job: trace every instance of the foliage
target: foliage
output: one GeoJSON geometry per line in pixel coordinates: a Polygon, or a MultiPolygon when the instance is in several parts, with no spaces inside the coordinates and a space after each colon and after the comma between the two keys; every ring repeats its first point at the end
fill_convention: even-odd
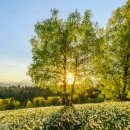
{"type": "Polygon", "coordinates": [[[69,15],[66,20],[64,20],[58,17],[58,10],[54,9],[50,11],[52,12],[51,18],[43,20],[44,21],[38,22],[35,26],[35,32],[36,32],[35,36],[31,39],[33,63],[30,65],[28,73],[31,77],[34,84],[41,87],[50,87],[50,88],[54,87],[59,90],[63,89],[65,103],[67,104],[67,84],[67,73],[72,73],[74,77],[70,94],[71,96],[71,101],[73,100],[74,88],[75,84],[82,82],[83,78],[79,78],[85,74],[89,75],[88,72],[89,69],[91,64],[91,58],[93,58],[94,51],[96,47],[96,42],[95,25],[92,23],[91,18],[91,12],[88,10],[85,11],[83,17],[81,17],[79,12],[77,10],[69,14],[69,15]]]}
{"type": "Polygon", "coordinates": [[[0,86],[0,97],[1,99],[12,98],[12,97],[16,100],[20,101],[23,104],[20,104],[24,106],[24,103],[27,102],[28,98],[29,100],[33,100],[33,98],[38,97],[44,97],[46,99],[50,96],[60,96],[61,94],[60,92],[55,90],[55,91],[50,90],[49,88],[45,89],[36,87],[27,86],[21,87],[23,86],[16,86],[4,87],[0,86]]]}
{"type": "Polygon", "coordinates": [[[44,88],[48,87],[54,90],[58,90],[64,93],[62,102],[66,104],[69,102],[68,99],[70,99],[70,105],[74,100],[74,95],[80,95],[83,100],[81,101],[86,102],[86,99],[91,101],[94,97],[98,97],[99,94],[102,93],[102,97],[108,100],[113,100],[117,101],[122,100],[129,100],[130,84],[130,10],[130,0],[128,0],[124,6],[118,8],[113,12],[112,16],[109,20],[106,28],[100,28],[95,24],[91,21],[91,13],[88,9],[84,12],[83,16],[76,10],[68,15],[68,16],[65,20],[58,17],[58,10],[55,9],[51,10],[52,16],[48,19],[43,20],[35,25],[35,36],[31,40],[33,61],[29,68],[28,74],[31,76],[33,83],[44,88]],[[67,85],[67,74],[72,72],[73,76],[73,81],[71,85],[67,85]],[[94,88],[95,84],[99,86],[99,91],[91,92],[86,89],[94,88]],[[69,98],[66,96],[70,96],[69,98]]]}
{"type": "Polygon", "coordinates": [[[109,20],[107,26],[105,30],[100,30],[99,37],[100,44],[99,48],[98,58],[98,62],[96,63],[101,64],[96,69],[100,71],[100,83],[104,85],[103,87],[102,85],[102,92],[106,97],[107,98],[117,100],[127,100],[127,95],[130,90],[130,10],[130,0],[128,0],[125,5],[121,7],[116,9],[113,13],[112,17],[109,20]]]}
{"type": "Polygon", "coordinates": [[[17,109],[21,107],[21,103],[18,101],[16,101],[15,104],[15,108],[17,109]]]}
{"type": "Polygon", "coordinates": [[[22,104],[22,103],[14,99],[15,98],[0,99],[0,110],[9,110],[23,108],[29,108],[36,107],[51,106],[57,106],[61,105],[61,101],[60,97],[57,96],[53,97],[49,96],[51,97],[47,97],[49,98],[46,100],[42,97],[39,97],[33,98],[32,102],[31,100],[27,100],[24,107],[22,104]]]}
{"type": "MultiPolygon", "coordinates": [[[[5,99],[0,99],[0,110],[15,109],[28,107],[27,106],[28,99],[31,105],[29,106],[32,107],[36,107],[49,106],[53,106],[51,105],[57,106],[62,105],[62,99],[60,95],[62,94],[58,92],[52,92],[49,88],[47,89],[43,89],[36,87],[23,87],[14,86],[10,87],[0,87],[0,97],[4,98],[5,99]],[[10,100],[13,96],[13,102],[15,102],[13,107],[11,108],[9,107],[10,101],[7,102],[7,100],[10,100]],[[8,93],[5,93],[6,92],[8,93]],[[25,99],[22,99],[23,98],[25,99]]],[[[75,104],[95,102],[100,102],[104,101],[104,99],[103,97],[101,98],[101,93],[101,92],[98,87],[99,86],[91,87],[82,87],[81,89],[76,86],[77,90],[76,90],[74,95],[73,98],[73,103],[75,104]]]]}
{"type": "Polygon", "coordinates": [[[52,107],[38,108],[34,108],[18,110],[0,112],[0,129],[5,130],[11,129],[20,130],[18,129],[27,130],[42,130],[46,129],[51,130],[65,130],[63,129],[72,130],[82,130],[86,129],[91,130],[99,130],[104,129],[113,130],[118,130],[118,129],[122,130],[126,129],[126,130],[130,129],[129,122],[130,124],[130,102],[115,102],[112,103],[108,102],[110,103],[92,104],[76,105],[73,107],[52,107]]]}
{"type": "Polygon", "coordinates": [[[32,104],[30,100],[28,100],[26,106],[26,108],[31,108],[32,106],[32,104]]]}
{"type": "Polygon", "coordinates": [[[16,103],[14,98],[6,98],[8,99],[4,99],[3,102],[3,109],[6,110],[10,110],[15,109],[15,107],[16,103]]]}
{"type": "Polygon", "coordinates": [[[9,98],[5,99],[0,99],[0,110],[8,110],[17,109],[21,107],[21,105],[19,101],[17,101],[13,98],[9,98]]]}
{"type": "Polygon", "coordinates": [[[48,97],[46,103],[47,106],[52,106],[61,105],[61,98],[59,96],[55,97],[57,96],[53,97],[48,97]]]}
{"type": "Polygon", "coordinates": [[[4,100],[0,99],[0,110],[4,109],[3,108],[3,101],[4,100]]]}
{"type": "Polygon", "coordinates": [[[127,98],[130,100],[130,92],[128,92],[127,98]]]}
{"type": "MultiPolygon", "coordinates": [[[[25,105],[21,104],[23,103],[19,101],[14,99],[15,98],[0,99],[0,110],[8,110],[12,109],[27,108],[37,107],[50,106],[58,106],[62,105],[62,101],[61,97],[57,96],[53,96],[51,97],[51,96],[46,99],[43,98],[45,97],[36,97],[31,100],[27,100],[25,103],[25,105]],[[11,99],[13,99],[12,103],[11,100],[11,99]]],[[[97,97],[91,98],[93,97],[88,97],[86,94],[85,96],[83,92],[82,94],[77,95],[76,93],[73,98],[73,102],[74,104],[87,103],[97,103],[102,102],[104,101],[104,97],[103,99],[99,94],[97,97]]]]}
{"type": "Polygon", "coordinates": [[[35,97],[37,98],[33,98],[33,105],[34,107],[38,107],[45,106],[45,99],[42,97],[35,97]]]}

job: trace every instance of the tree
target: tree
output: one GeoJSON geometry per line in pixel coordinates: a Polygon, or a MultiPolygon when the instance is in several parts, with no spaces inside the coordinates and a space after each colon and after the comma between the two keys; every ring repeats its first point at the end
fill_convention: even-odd
{"type": "Polygon", "coordinates": [[[69,36],[71,36],[70,47],[71,50],[69,59],[70,63],[69,62],[70,66],[69,70],[73,73],[74,77],[71,90],[71,102],[73,102],[74,86],[75,88],[76,81],[78,81],[78,84],[82,82],[91,75],[89,72],[93,73],[92,72],[91,67],[92,69],[92,64],[91,60],[94,56],[95,51],[97,47],[96,30],[96,26],[91,21],[91,12],[88,10],[85,11],[83,17],[84,18],[80,17],[80,14],[76,11],[70,14],[68,18],[68,22],[70,31],[69,36]]]}
{"type": "Polygon", "coordinates": [[[126,4],[122,7],[121,8],[117,8],[113,13],[112,18],[110,18],[106,28],[105,37],[102,34],[102,39],[104,39],[100,47],[104,47],[105,51],[102,52],[102,55],[100,61],[101,64],[103,69],[102,74],[104,75],[104,79],[105,89],[104,87],[101,89],[104,89],[104,93],[110,98],[114,98],[122,100],[126,100],[127,98],[127,94],[130,89],[130,0],[128,0],[126,4]]]}
{"type": "Polygon", "coordinates": [[[33,82],[38,86],[42,86],[47,87],[54,86],[58,87],[59,86],[63,86],[63,90],[64,96],[63,100],[67,106],[69,103],[67,95],[67,75],[70,71],[74,76],[74,80],[72,84],[71,98],[71,102],[73,100],[74,88],[78,76],[86,70],[88,70],[86,63],[88,63],[91,56],[92,56],[93,48],[96,44],[95,29],[90,19],[91,14],[90,11],[86,11],[83,18],[81,17],[79,12],[77,10],[71,13],[66,20],[65,20],[58,18],[58,12],[56,9],[52,10],[51,11],[52,15],[50,19],[43,20],[42,22],[38,22],[35,27],[35,30],[36,34],[31,40],[32,47],[33,63],[30,65],[29,70],[29,74],[31,77],[33,82]]]}
{"type": "Polygon", "coordinates": [[[26,104],[26,108],[31,108],[32,106],[32,104],[30,100],[28,100],[26,104]]]}

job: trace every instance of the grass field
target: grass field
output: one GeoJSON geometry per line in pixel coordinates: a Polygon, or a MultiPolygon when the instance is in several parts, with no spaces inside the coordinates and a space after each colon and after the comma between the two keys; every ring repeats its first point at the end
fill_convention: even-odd
{"type": "Polygon", "coordinates": [[[92,104],[74,105],[74,107],[65,107],[67,108],[61,107],[52,107],[34,108],[15,110],[1,111],[0,114],[0,130],[129,130],[130,128],[130,102],[116,102],[114,103],[108,103],[92,104]]]}

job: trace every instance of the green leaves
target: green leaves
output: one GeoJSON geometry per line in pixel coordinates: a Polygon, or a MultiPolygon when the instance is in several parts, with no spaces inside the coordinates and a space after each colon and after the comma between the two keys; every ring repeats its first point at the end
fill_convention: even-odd
{"type": "Polygon", "coordinates": [[[110,100],[111,99],[120,100],[126,100],[127,93],[129,88],[129,82],[128,78],[130,75],[130,59],[129,55],[130,51],[130,41],[129,43],[130,37],[130,20],[128,16],[128,13],[130,9],[128,5],[129,5],[129,2],[128,2],[122,7],[118,8],[114,11],[112,16],[109,20],[105,31],[104,32],[105,35],[100,34],[99,38],[101,54],[102,56],[100,57],[100,54],[97,56],[101,58],[99,60],[98,60],[100,65],[99,66],[103,69],[99,69],[102,70],[100,74],[104,77],[99,81],[103,82],[106,90],[105,96],[109,95],[110,100]],[[102,48],[103,46],[104,50],[102,48]]]}
{"type": "MultiPolygon", "coordinates": [[[[90,18],[91,14],[89,10],[85,11],[84,15],[82,18],[78,10],[73,11],[75,12],[70,13],[66,20],[60,19],[58,16],[58,10],[54,9],[51,10],[52,15],[50,19],[46,19],[42,21],[37,23],[35,26],[35,30],[36,34],[31,40],[32,47],[33,63],[30,65],[29,70],[29,74],[32,78],[32,80],[36,85],[40,86],[47,85],[48,83],[51,85],[55,84],[57,81],[57,85],[62,85],[66,86],[66,79],[65,78],[67,73],[72,72],[72,73],[75,77],[79,76],[80,77],[79,73],[85,72],[83,71],[88,71],[87,67],[85,67],[88,62],[90,62],[90,58],[92,58],[92,54],[94,51],[96,39],[95,28],[92,23],[90,18]]],[[[80,82],[79,78],[78,77],[78,82],[80,82]]],[[[77,80],[76,77],[74,82],[77,80]]]]}
{"type": "Polygon", "coordinates": [[[29,68],[29,74],[32,78],[33,84],[40,86],[48,85],[54,86],[54,84],[57,86],[62,86],[66,92],[67,83],[66,78],[67,73],[72,73],[74,76],[74,81],[72,86],[87,86],[89,83],[84,84],[84,81],[88,81],[85,79],[91,79],[91,77],[95,77],[99,84],[103,83],[106,89],[111,90],[112,95],[114,95],[110,97],[117,97],[121,100],[126,100],[127,94],[129,90],[130,82],[129,78],[130,76],[130,16],[129,18],[130,10],[130,5],[129,0],[124,6],[116,9],[113,13],[112,18],[110,18],[106,27],[107,28],[100,28],[90,20],[92,16],[90,10],[86,10],[82,17],[77,10],[71,12],[65,20],[59,18],[57,9],[52,9],[51,12],[52,16],[48,19],[43,20],[35,25],[35,29],[36,35],[31,39],[32,51],[32,57],[33,61],[29,68]],[[114,91],[110,89],[114,87],[114,91]]]}

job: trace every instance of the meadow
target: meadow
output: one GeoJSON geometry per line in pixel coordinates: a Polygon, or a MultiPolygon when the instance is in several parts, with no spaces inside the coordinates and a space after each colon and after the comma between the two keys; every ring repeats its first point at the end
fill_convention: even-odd
{"type": "Polygon", "coordinates": [[[130,128],[130,102],[107,102],[107,103],[87,104],[75,105],[71,107],[64,107],[62,106],[54,107],[55,106],[49,107],[29,108],[25,109],[13,110],[1,111],[0,114],[0,130],[129,130],[130,128]]]}
{"type": "MultiPolygon", "coordinates": [[[[0,26],[3,26],[2,36],[0,39],[6,52],[0,50],[0,56],[1,60],[0,69],[0,81],[8,83],[0,83],[0,130],[130,130],[130,0],[127,0],[125,5],[120,6],[110,3],[110,8],[106,2],[106,8],[104,1],[102,5],[98,3],[94,5],[92,1],[92,7],[86,6],[90,4],[84,0],[83,5],[77,4],[71,4],[71,2],[66,6],[63,1],[63,7],[55,1],[53,6],[49,6],[46,8],[43,7],[47,5],[37,1],[35,6],[34,2],[25,2],[20,3],[20,8],[11,2],[10,5],[6,5],[5,8],[1,13],[6,12],[11,15],[0,26]],[[36,22],[33,28],[30,32],[23,30],[19,32],[20,26],[24,29],[32,26],[31,21],[36,22]],[[26,44],[29,39],[30,48],[29,53],[25,53],[29,46],[22,48],[24,41],[26,44]],[[110,18],[107,17],[107,11],[108,7],[112,10],[115,8],[110,18]],[[19,82],[25,79],[29,79],[31,85],[27,87],[27,81],[25,80],[25,86],[19,82]],[[104,26],[95,19],[103,11],[100,21],[106,24],[104,26]],[[12,81],[19,81],[13,85],[12,81]],[[14,10],[8,10],[10,6],[14,10]],[[12,16],[20,12],[16,17],[12,16]],[[47,13],[49,8],[51,14],[47,13]],[[102,7],[103,7],[101,11],[97,10],[102,7]],[[95,12],[94,17],[91,11],[95,12]],[[13,29],[15,33],[11,35],[13,29]],[[61,15],[58,9],[61,9],[61,15]],[[42,14],[43,18],[38,16],[42,14]],[[16,41],[16,47],[13,46],[16,41]],[[44,10],[39,9],[41,6],[44,10]],[[35,10],[37,6],[39,10],[35,10]],[[11,45],[6,43],[14,43],[11,45]],[[24,77],[26,73],[28,77],[24,77]],[[99,5],[96,10],[96,5],[99,5]],[[6,37],[3,37],[4,32],[6,37]],[[111,8],[113,4],[115,7],[111,8]],[[16,32],[19,34],[17,37],[16,32]],[[28,14],[29,11],[32,14],[28,14]],[[66,13],[70,13],[67,16],[66,13]]],[[[3,18],[9,15],[5,14],[3,18]]],[[[45,2],[48,6],[49,2],[45,2]]]]}

